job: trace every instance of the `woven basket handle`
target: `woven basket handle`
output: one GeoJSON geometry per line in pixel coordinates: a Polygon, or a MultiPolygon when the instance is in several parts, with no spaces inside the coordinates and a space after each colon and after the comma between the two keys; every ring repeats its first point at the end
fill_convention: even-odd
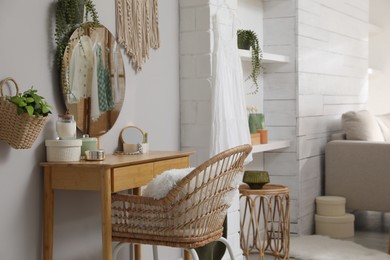
{"type": "Polygon", "coordinates": [[[12,81],[13,82],[16,89],[16,96],[19,92],[19,88],[18,85],[14,79],[10,77],[8,77],[6,78],[1,81],[0,82],[0,97],[4,97],[3,92],[3,87],[8,81],[12,81]]]}

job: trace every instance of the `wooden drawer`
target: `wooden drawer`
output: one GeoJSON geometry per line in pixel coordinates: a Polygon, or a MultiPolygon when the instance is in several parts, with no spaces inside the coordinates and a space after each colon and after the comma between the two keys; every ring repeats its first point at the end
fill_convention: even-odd
{"type": "Polygon", "coordinates": [[[167,170],[180,168],[184,168],[189,167],[189,158],[187,157],[181,157],[183,158],[178,158],[161,161],[155,162],[154,165],[154,176],[158,175],[167,170]]]}
{"type": "Polygon", "coordinates": [[[99,176],[99,172],[92,168],[78,168],[76,167],[71,169],[66,166],[59,166],[53,168],[51,177],[52,187],[54,189],[82,190],[92,190],[99,191],[101,187],[99,176]]]}
{"type": "Polygon", "coordinates": [[[142,164],[138,165],[123,167],[114,168],[111,178],[112,178],[112,192],[116,192],[119,191],[133,188],[140,187],[147,184],[153,177],[153,163],[142,164]]]}

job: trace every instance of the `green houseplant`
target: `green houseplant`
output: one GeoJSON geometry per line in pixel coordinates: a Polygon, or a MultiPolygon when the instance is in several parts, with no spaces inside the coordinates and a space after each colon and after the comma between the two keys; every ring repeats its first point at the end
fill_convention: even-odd
{"type": "Polygon", "coordinates": [[[251,57],[252,69],[248,79],[251,79],[256,87],[256,89],[253,93],[253,94],[258,92],[258,78],[260,74],[261,70],[262,51],[260,47],[257,35],[253,30],[245,30],[241,29],[237,31],[237,44],[239,49],[244,49],[248,50],[251,49],[251,57]]]}
{"type": "Polygon", "coordinates": [[[56,57],[59,68],[61,68],[63,58],[66,47],[70,44],[69,40],[74,30],[78,28],[83,22],[83,19],[90,22],[85,24],[85,27],[94,28],[100,25],[97,12],[94,3],[90,0],[58,0],[56,4],[56,13],[55,18],[56,18],[55,41],[57,46],[56,57]]]}
{"type": "Polygon", "coordinates": [[[24,113],[26,113],[30,116],[42,116],[44,117],[51,113],[50,108],[52,107],[43,99],[45,98],[37,94],[37,90],[32,86],[30,89],[22,93],[18,93],[17,95],[10,97],[7,100],[12,103],[16,105],[17,109],[17,114],[20,115],[24,113]]]}
{"type": "Polygon", "coordinates": [[[8,77],[0,82],[0,140],[7,142],[12,147],[16,149],[27,149],[31,147],[48,120],[51,107],[44,99],[42,96],[38,95],[36,90],[32,87],[28,90],[22,93],[19,93],[19,88],[15,80],[10,77],[8,77]],[[13,81],[17,93],[13,96],[3,96],[3,86],[7,85],[13,81]]]}

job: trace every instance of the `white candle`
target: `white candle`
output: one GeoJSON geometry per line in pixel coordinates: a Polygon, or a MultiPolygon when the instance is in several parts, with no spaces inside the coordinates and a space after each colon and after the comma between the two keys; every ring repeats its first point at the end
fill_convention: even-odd
{"type": "Polygon", "coordinates": [[[75,139],[76,137],[76,123],[73,118],[73,115],[65,114],[67,115],[60,115],[56,124],[56,129],[58,137],[63,140],[75,139]]]}

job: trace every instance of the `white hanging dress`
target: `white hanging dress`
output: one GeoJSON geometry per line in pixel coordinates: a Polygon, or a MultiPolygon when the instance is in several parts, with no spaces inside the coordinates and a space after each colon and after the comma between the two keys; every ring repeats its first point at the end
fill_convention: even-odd
{"type": "MultiPolygon", "coordinates": [[[[251,144],[251,139],[249,129],[244,90],[244,81],[240,58],[237,46],[237,38],[235,20],[235,15],[230,14],[231,19],[223,19],[221,13],[217,12],[214,21],[214,54],[213,59],[214,82],[212,90],[211,101],[212,110],[211,143],[210,152],[212,156],[227,149],[240,145],[247,144],[251,144]],[[231,26],[227,25],[227,21],[231,22],[231,26]]],[[[252,153],[246,158],[245,163],[252,161],[252,153]]]]}

